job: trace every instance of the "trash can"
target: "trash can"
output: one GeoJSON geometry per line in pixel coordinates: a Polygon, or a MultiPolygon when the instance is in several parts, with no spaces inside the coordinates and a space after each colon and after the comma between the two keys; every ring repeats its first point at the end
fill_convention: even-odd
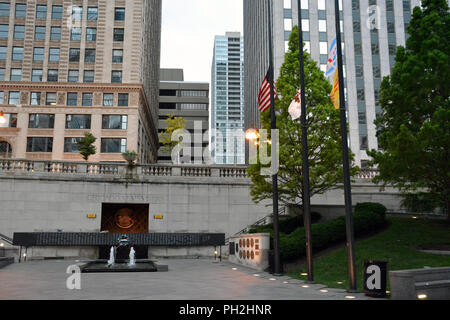
{"type": "Polygon", "coordinates": [[[386,298],[387,276],[387,263],[389,262],[384,261],[364,260],[364,292],[366,296],[378,298],[386,298]]]}

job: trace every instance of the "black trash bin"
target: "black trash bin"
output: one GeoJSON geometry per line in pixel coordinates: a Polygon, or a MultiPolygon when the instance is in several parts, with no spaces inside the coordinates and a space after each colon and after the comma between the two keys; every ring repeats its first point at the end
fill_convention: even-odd
{"type": "Polygon", "coordinates": [[[387,279],[387,263],[389,262],[384,261],[364,260],[364,293],[368,296],[378,298],[382,298],[386,297],[387,279]]]}

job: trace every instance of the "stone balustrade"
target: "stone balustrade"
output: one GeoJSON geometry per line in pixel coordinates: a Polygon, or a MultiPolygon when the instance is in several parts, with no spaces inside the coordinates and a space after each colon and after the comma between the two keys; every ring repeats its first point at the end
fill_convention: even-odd
{"type": "MultiPolygon", "coordinates": [[[[99,163],[79,162],[40,160],[12,159],[0,159],[0,174],[10,174],[10,173],[22,175],[43,174],[67,175],[74,176],[100,176],[121,178],[130,172],[135,173],[141,177],[201,177],[206,178],[210,177],[219,178],[248,179],[246,166],[229,166],[207,165],[179,165],[165,164],[143,165],[136,165],[132,169],[125,163],[99,163]]],[[[374,169],[363,169],[355,179],[370,181],[376,176],[378,171],[374,169]]]]}

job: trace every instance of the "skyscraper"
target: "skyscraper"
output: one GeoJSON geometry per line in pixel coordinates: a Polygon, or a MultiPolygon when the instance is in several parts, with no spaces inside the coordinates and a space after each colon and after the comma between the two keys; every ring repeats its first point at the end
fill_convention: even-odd
{"type": "MultiPolygon", "coordinates": [[[[348,112],[350,148],[355,155],[356,164],[364,167],[369,159],[365,151],[378,148],[374,121],[382,110],[378,104],[382,78],[390,74],[395,62],[396,46],[404,46],[408,35],[405,31],[411,18],[412,9],[419,4],[419,0],[396,1],[392,0],[340,0],[341,18],[341,27],[344,57],[344,74],[346,86],[346,96],[348,112]]],[[[244,19],[245,75],[245,128],[260,127],[260,116],[257,106],[258,89],[267,71],[269,63],[268,59],[267,0],[244,0],[244,19]]],[[[305,48],[321,69],[325,72],[331,43],[335,36],[335,0],[301,0],[301,15],[304,34],[305,48]]],[[[297,0],[272,1],[274,56],[275,79],[278,77],[293,25],[298,25],[298,7],[297,0]]]]}
{"type": "Polygon", "coordinates": [[[244,65],[243,38],[239,32],[228,32],[223,36],[215,36],[214,53],[212,67],[210,119],[212,158],[216,164],[241,164],[245,163],[245,143],[243,130],[244,126],[244,84],[243,79],[244,65]]]}
{"type": "Polygon", "coordinates": [[[96,138],[97,154],[88,159],[94,161],[124,161],[121,153],[127,150],[135,150],[139,155],[139,163],[156,162],[158,143],[157,131],[158,117],[161,16],[161,0],[131,0],[113,1],[105,0],[73,1],[51,0],[46,1],[2,0],[0,4],[0,110],[6,114],[7,122],[0,126],[0,156],[49,160],[79,160],[77,141],[87,133],[92,133],[96,138]]]}

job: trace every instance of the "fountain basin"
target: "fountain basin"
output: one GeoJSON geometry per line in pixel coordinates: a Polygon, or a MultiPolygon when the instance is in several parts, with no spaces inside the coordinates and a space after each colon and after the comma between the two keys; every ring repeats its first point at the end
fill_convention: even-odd
{"type": "Polygon", "coordinates": [[[149,260],[136,260],[136,264],[132,266],[128,266],[129,260],[118,260],[113,266],[109,266],[107,260],[97,260],[88,262],[83,265],[80,265],[81,273],[111,273],[134,272],[149,272],[168,271],[167,266],[157,265],[153,261],[149,260]]]}

